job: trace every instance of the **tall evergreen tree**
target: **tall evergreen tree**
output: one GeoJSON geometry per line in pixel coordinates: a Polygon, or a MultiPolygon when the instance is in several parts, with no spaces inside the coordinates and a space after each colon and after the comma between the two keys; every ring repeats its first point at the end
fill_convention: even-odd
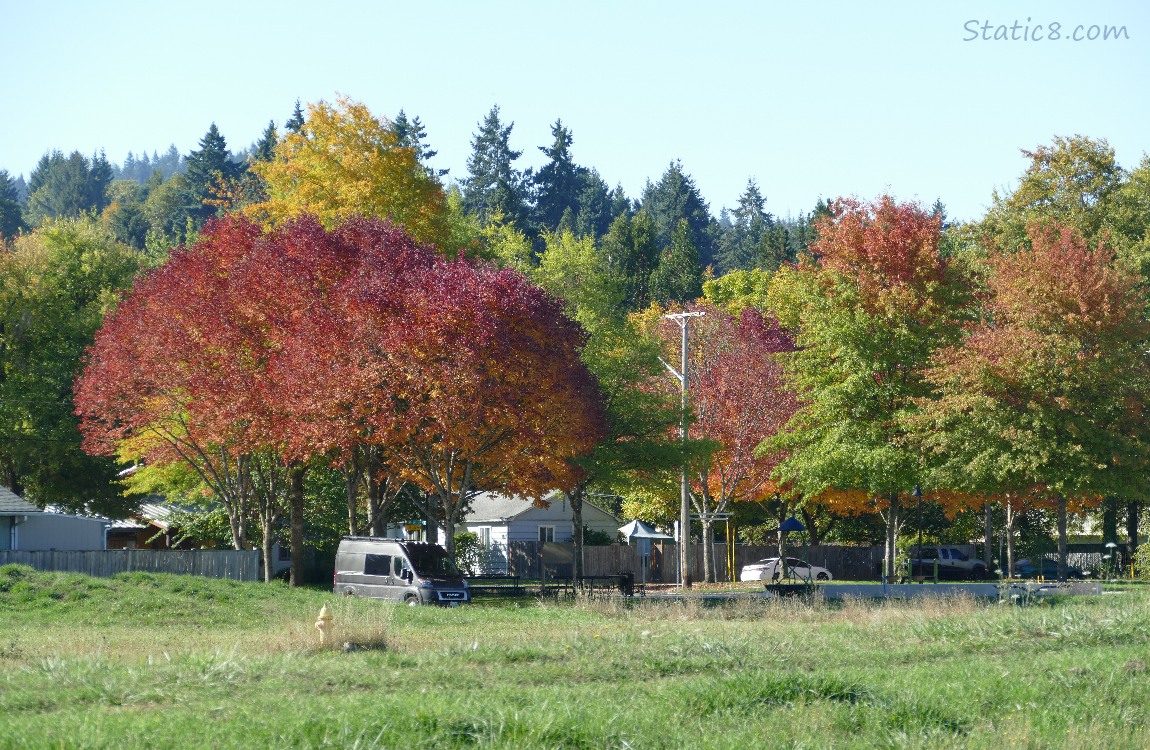
{"type": "Polygon", "coordinates": [[[749,179],[745,191],[739,198],[737,207],[730,212],[730,225],[723,228],[718,244],[715,260],[718,276],[736,269],[747,270],[759,264],[761,249],[766,233],[774,222],[770,214],[765,211],[765,201],[754,179],[749,179]]]}
{"type": "Polygon", "coordinates": [[[269,122],[259,141],[252,147],[252,159],[258,161],[271,161],[274,157],[275,147],[278,141],[278,135],[274,120],[269,122]]]}
{"type": "Polygon", "coordinates": [[[756,267],[774,273],[783,263],[792,262],[797,258],[797,250],[792,249],[792,233],[786,223],[772,222],[766,229],[762,236],[757,249],[756,267]]]}
{"type": "Polygon", "coordinates": [[[566,211],[577,212],[579,205],[579,195],[587,170],[575,164],[570,152],[574,137],[559,119],[550,127],[553,138],[551,146],[538,148],[550,160],[534,175],[535,197],[535,223],[541,229],[554,232],[566,211]]]}
{"type": "Polygon", "coordinates": [[[642,206],[650,215],[654,225],[656,239],[661,249],[668,248],[681,220],[686,220],[691,241],[698,253],[701,264],[705,267],[714,263],[713,235],[715,231],[714,222],[708,208],[692,178],[684,172],[680,161],[671,163],[659,182],[654,184],[647,183],[642,199],[642,206]]]}
{"type": "Polygon", "coordinates": [[[164,179],[168,179],[177,174],[181,174],[185,172],[187,168],[187,159],[181,155],[173,143],[171,144],[163,157],[153,152],[153,170],[160,169],[164,179]]]}
{"type": "Polygon", "coordinates": [[[45,218],[74,217],[86,211],[98,212],[107,205],[107,190],[112,178],[111,167],[101,153],[90,160],[77,151],[66,157],[58,150],[42,157],[32,174],[29,186],[30,194],[25,210],[24,222],[30,226],[38,226],[45,218]]]}
{"type": "Polygon", "coordinates": [[[410,119],[406,116],[405,112],[401,109],[392,123],[396,135],[400,146],[412,149],[417,159],[423,166],[429,176],[439,178],[445,177],[449,173],[449,169],[432,169],[428,164],[429,160],[437,155],[437,151],[433,149],[425,142],[426,136],[425,127],[418,116],[410,119]]]}
{"type": "Polygon", "coordinates": [[[88,198],[89,203],[96,212],[102,211],[108,204],[110,200],[108,192],[114,178],[114,173],[111,165],[107,160],[105,154],[102,150],[100,153],[92,156],[87,184],[88,198]]]}
{"type": "Polygon", "coordinates": [[[302,129],[306,121],[301,106],[300,100],[297,98],[292,115],[285,123],[285,130],[291,133],[299,133],[302,129]]]}
{"type": "Polygon", "coordinates": [[[464,207],[484,224],[498,216],[525,229],[528,217],[526,180],[530,174],[514,169],[513,162],[523,154],[510,148],[509,139],[514,123],[503,126],[499,118],[499,109],[496,104],[486,116],[472,140],[473,151],[467,162],[469,176],[463,180],[464,207]]]}
{"type": "Polygon", "coordinates": [[[677,302],[686,303],[699,298],[702,294],[703,269],[699,261],[698,253],[691,236],[689,221],[685,217],[679,221],[673,234],[670,246],[663,253],[658,266],[651,275],[650,290],[651,300],[665,304],[677,302]]]}
{"type": "Polygon", "coordinates": [[[200,225],[216,213],[216,208],[208,202],[215,197],[215,188],[221,183],[239,178],[240,167],[232,161],[225,141],[214,122],[199,143],[200,148],[188,155],[185,177],[188,200],[188,214],[196,224],[200,225]]]}
{"type": "Polygon", "coordinates": [[[609,212],[612,220],[624,214],[633,215],[638,209],[637,205],[628,198],[621,185],[617,185],[614,190],[612,190],[609,196],[610,207],[609,212]]]}
{"type": "Polygon", "coordinates": [[[23,227],[22,208],[15,182],[6,170],[0,170],[0,240],[14,238],[23,227]]]}
{"type": "Polygon", "coordinates": [[[601,238],[605,236],[614,218],[612,196],[609,187],[596,170],[590,169],[585,172],[580,186],[577,200],[578,208],[575,219],[575,231],[578,236],[601,238]]]}
{"type": "Polygon", "coordinates": [[[131,151],[129,151],[122,165],[117,171],[117,177],[120,179],[136,179],[136,172],[138,168],[135,156],[131,151]]]}

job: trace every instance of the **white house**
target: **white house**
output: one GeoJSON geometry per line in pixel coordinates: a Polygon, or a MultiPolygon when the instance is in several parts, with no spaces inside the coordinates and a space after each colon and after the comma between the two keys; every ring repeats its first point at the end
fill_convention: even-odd
{"type": "MultiPolygon", "coordinates": [[[[536,507],[530,500],[494,493],[482,493],[472,499],[470,512],[466,514],[458,531],[464,530],[475,533],[488,551],[485,572],[493,574],[505,573],[508,569],[509,543],[514,542],[573,542],[574,528],[571,508],[564,494],[556,492],[545,498],[549,503],[548,507],[536,507]]],[[[583,504],[583,526],[609,534],[612,538],[616,537],[620,522],[615,516],[585,500],[583,504]]],[[[445,541],[440,530],[440,543],[445,541]]]]}
{"type": "Polygon", "coordinates": [[[49,550],[72,551],[105,549],[105,531],[110,523],[102,519],[45,511],[26,501],[5,487],[0,486],[0,550],[21,550],[30,551],[49,550]]]}

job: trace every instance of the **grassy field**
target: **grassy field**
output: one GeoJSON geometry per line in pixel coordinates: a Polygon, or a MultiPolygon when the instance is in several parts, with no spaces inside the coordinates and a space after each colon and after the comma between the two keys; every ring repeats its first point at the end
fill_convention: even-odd
{"type": "Polygon", "coordinates": [[[457,609],[412,608],[334,597],[325,591],[147,574],[98,579],[0,567],[0,747],[425,748],[838,748],[843,747],[1150,748],[1150,591],[1139,589],[1023,607],[981,604],[966,600],[901,604],[744,601],[721,606],[607,601],[482,603],[457,609]],[[338,643],[353,642],[355,649],[319,648],[313,622],[325,601],[334,611],[338,643]]]}

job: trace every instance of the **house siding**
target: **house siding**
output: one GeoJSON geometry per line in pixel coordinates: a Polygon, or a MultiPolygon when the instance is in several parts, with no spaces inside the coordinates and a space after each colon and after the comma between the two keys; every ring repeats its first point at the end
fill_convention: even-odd
{"type": "Polygon", "coordinates": [[[54,513],[29,514],[26,520],[18,524],[15,548],[19,550],[55,550],[64,551],[103,550],[105,546],[105,530],[107,523],[98,519],[54,513]]]}
{"type": "MultiPolygon", "coordinates": [[[[523,509],[508,518],[486,518],[474,515],[459,525],[458,529],[478,534],[485,528],[489,529],[489,545],[482,572],[489,575],[502,575],[508,573],[510,568],[510,550],[513,545],[524,542],[539,543],[539,527],[549,526],[554,528],[554,543],[569,543],[573,541],[572,511],[566,499],[561,496],[552,499],[549,508],[532,507],[524,503],[523,509]]],[[[617,518],[593,505],[584,503],[583,523],[590,528],[610,534],[614,536],[621,524],[617,518]]],[[[440,531],[440,543],[445,540],[440,531]]],[[[507,509],[505,501],[501,507],[507,509]]]]}

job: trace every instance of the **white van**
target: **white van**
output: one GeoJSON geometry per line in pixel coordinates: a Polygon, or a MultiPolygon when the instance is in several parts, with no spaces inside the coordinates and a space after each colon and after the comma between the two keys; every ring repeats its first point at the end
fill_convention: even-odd
{"type": "Polygon", "coordinates": [[[406,603],[410,605],[431,604],[455,606],[471,600],[468,584],[443,547],[429,543],[371,537],[343,537],[338,547],[335,561],[334,590],[336,594],[352,595],[406,603]]]}

